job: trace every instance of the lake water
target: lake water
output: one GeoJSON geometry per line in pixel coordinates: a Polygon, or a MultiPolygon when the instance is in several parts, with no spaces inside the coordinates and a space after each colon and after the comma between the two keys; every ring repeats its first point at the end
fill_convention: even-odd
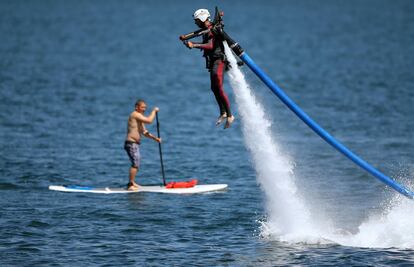
{"type": "MultiPolygon", "coordinates": [[[[359,1],[291,1],[62,1],[1,1],[0,6],[0,206],[0,265],[5,266],[319,266],[327,265],[340,266],[408,266],[414,263],[414,202],[402,197],[335,151],[316,135],[275,97],[245,65],[241,70],[253,95],[242,98],[241,92],[231,86],[227,75],[225,85],[236,119],[231,129],[224,130],[214,125],[218,112],[200,52],[186,49],[178,39],[179,35],[196,30],[191,16],[195,9],[206,7],[212,12],[216,3],[224,10],[225,29],[286,93],[324,128],[349,148],[383,172],[412,190],[414,186],[414,73],[414,2],[401,0],[359,1]],[[150,108],[158,105],[166,175],[168,182],[198,178],[200,184],[227,183],[230,189],[223,192],[193,195],[176,195],[141,193],[122,195],[73,194],[49,191],[47,186],[69,184],[95,186],[124,187],[128,181],[129,162],[123,147],[128,116],[138,98],[144,98],[150,108]]],[[[144,159],[136,181],[142,184],[161,184],[158,145],[146,139],[140,148],[144,159]]],[[[156,134],[155,124],[147,127],[156,134]]]]}

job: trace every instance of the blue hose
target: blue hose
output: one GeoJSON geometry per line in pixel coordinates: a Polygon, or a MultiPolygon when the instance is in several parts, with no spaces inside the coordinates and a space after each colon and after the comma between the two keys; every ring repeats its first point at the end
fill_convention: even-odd
{"type": "Polygon", "coordinates": [[[278,87],[256,64],[247,54],[245,51],[239,56],[242,60],[271,90],[274,94],[305,123],[315,132],[328,143],[359,166],[383,182],[408,198],[413,199],[414,197],[414,193],[381,172],[372,166],[339,142],[319,125],[311,118],[278,87]]]}

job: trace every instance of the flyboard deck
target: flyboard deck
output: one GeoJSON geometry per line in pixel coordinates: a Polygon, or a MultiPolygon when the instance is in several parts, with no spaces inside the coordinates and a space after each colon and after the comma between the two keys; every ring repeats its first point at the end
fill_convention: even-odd
{"type": "Polygon", "coordinates": [[[187,188],[167,188],[164,186],[140,186],[138,190],[134,191],[123,188],[107,188],[109,187],[101,188],[96,187],[76,186],[57,186],[53,185],[49,186],[49,190],[68,192],[96,193],[106,194],[123,193],[139,193],[144,192],[159,193],[186,194],[203,193],[223,190],[227,188],[227,184],[211,184],[209,185],[197,185],[193,187],[187,188]]]}

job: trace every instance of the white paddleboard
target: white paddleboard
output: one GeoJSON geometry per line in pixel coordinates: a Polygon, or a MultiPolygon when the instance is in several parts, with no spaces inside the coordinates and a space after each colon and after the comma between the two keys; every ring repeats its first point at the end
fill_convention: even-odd
{"type": "Polygon", "coordinates": [[[57,186],[53,185],[49,186],[49,190],[68,192],[96,193],[106,194],[121,193],[137,193],[144,192],[161,193],[184,194],[202,193],[223,190],[227,188],[228,184],[213,184],[209,185],[197,185],[193,187],[189,188],[167,188],[164,186],[139,186],[139,189],[135,191],[129,190],[125,188],[111,188],[107,187],[103,188],[94,187],[78,186],[57,186]]]}

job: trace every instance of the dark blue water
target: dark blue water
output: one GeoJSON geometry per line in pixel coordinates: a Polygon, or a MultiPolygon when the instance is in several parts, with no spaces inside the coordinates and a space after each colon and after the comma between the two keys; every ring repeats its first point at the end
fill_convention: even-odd
{"type": "MultiPolygon", "coordinates": [[[[231,129],[225,130],[214,126],[217,110],[201,54],[187,49],[178,41],[178,35],[195,30],[191,15],[199,7],[215,8],[213,2],[191,1],[170,2],[166,1],[1,1],[0,6],[0,221],[0,262],[2,266],[93,266],[136,265],[189,266],[366,265],[373,266],[414,264],[413,205],[400,200],[395,204],[395,193],[329,147],[290,112],[244,67],[248,80],[268,113],[275,139],[295,164],[295,181],[299,191],[315,218],[322,212],[337,229],[351,234],[349,242],[283,242],[277,236],[263,232],[262,224],[267,218],[266,199],[256,180],[256,172],[244,143],[239,118],[231,129]],[[48,191],[48,185],[72,184],[119,187],[126,185],[129,163],[123,148],[127,118],[137,98],[144,98],[150,107],[159,106],[165,166],[168,180],[199,179],[200,183],[228,183],[229,190],[221,193],[177,196],[149,194],[109,195],[71,194],[48,191]]],[[[410,1],[321,1],[240,1],[220,3],[225,12],[226,30],[247,50],[249,54],[306,112],[351,149],[385,173],[413,189],[414,75],[414,3],[410,1]]],[[[137,181],[143,185],[161,182],[158,146],[147,139],[142,145],[143,163],[137,181]]],[[[233,92],[226,82],[226,89],[238,118],[233,92]]],[[[155,132],[153,124],[148,130],[155,132]]]]}

